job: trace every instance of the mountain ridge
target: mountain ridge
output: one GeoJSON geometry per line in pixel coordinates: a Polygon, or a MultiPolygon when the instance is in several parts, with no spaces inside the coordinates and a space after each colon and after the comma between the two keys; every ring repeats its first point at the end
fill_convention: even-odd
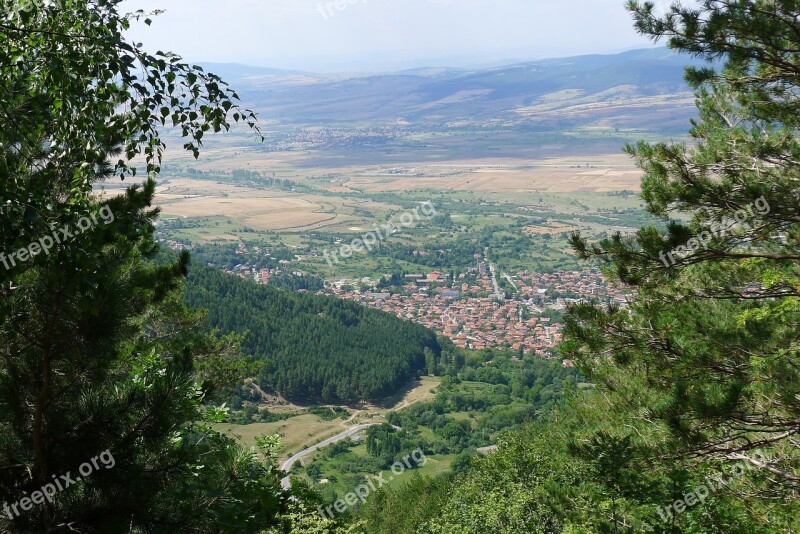
{"type": "Polygon", "coordinates": [[[540,60],[484,69],[463,69],[444,67],[424,67],[389,73],[353,73],[323,74],[218,63],[222,73],[239,92],[247,105],[255,109],[265,119],[285,124],[343,126],[358,124],[380,125],[401,122],[449,126],[455,123],[473,126],[521,126],[545,129],[598,127],[671,130],[685,127],[686,120],[694,114],[693,95],[683,76],[688,65],[700,66],[708,63],[665,49],[658,48],[627,51],[620,54],[598,54],[540,60]],[[547,115],[537,118],[536,106],[548,104],[547,115]],[[595,103],[598,109],[574,108],[595,103]],[[560,109],[562,116],[552,115],[560,109]],[[649,112],[637,115],[644,108],[649,112]]]}

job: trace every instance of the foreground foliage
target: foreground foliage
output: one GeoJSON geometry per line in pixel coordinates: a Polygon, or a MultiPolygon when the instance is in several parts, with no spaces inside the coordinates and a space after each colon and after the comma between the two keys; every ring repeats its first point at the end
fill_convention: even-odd
{"type": "Polygon", "coordinates": [[[150,55],[125,39],[122,32],[145,14],[120,15],[117,0],[24,3],[3,0],[0,15],[0,254],[0,475],[1,531],[26,532],[222,532],[254,532],[283,522],[288,503],[273,456],[277,440],[264,440],[261,451],[245,450],[202,423],[218,418],[207,402],[236,385],[246,367],[234,337],[222,338],[210,333],[201,315],[184,308],[177,293],[188,268],[188,256],[182,255],[169,265],[154,262],[153,222],[158,212],[151,207],[163,144],[156,128],[168,122],[183,129],[189,139],[184,148],[197,154],[206,131],[220,131],[252,114],[237,107],[235,94],[218,78],[167,54],[150,55]],[[131,159],[144,155],[149,179],[118,197],[98,199],[92,185],[113,175],[134,176],[131,159]],[[112,460],[88,473],[79,470],[104,450],[112,460]],[[65,483],[47,501],[36,497],[38,490],[60,479],[65,483]]]}
{"type": "Polygon", "coordinates": [[[663,423],[672,433],[659,456],[748,462],[771,474],[772,484],[751,490],[773,500],[793,496],[800,488],[800,359],[797,331],[800,314],[800,182],[800,144],[797,139],[800,72],[798,2],[745,1],[723,2],[706,0],[699,9],[674,7],[664,18],[655,16],[650,4],[631,3],[640,30],[654,38],[667,37],[672,48],[725,61],[722,70],[690,69],[688,77],[697,87],[699,117],[691,131],[693,145],[643,144],[628,149],[645,173],[642,196],[649,212],[662,217],[685,216],[690,222],[672,221],[667,232],[645,227],[630,239],[619,236],[591,246],[576,236],[574,244],[583,257],[600,259],[617,279],[637,286],[639,297],[631,309],[575,307],[564,352],[576,358],[589,375],[613,391],[629,390],[617,400],[626,404],[640,397],[642,433],[663,423]],[[633,393],[623,382],[633,381],[647,393],[633,393]],[[756,450],[768,456],[766,463],[753,457],[756,450]]]}

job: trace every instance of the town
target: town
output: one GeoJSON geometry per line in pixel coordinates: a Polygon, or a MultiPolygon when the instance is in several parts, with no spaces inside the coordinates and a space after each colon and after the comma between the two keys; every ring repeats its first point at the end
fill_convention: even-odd
{"type": "Polygon", "coordinates": [[[327,292],[423,325],[451,339],[457,346],[476,350],[499,347],[547,358],[555,357],[554,349],[562,339],[563,323],[558,321],[568,304],[584,301],[625,306],[631,291],[610,285],[598,270],[561,271],[550,274],[521,272],[507,279],[517,290],[508,298],[504,295],[498,298],[494,291],[492,276],[482,261],[474,272],[459,274],[451,279],[438,272],[422,275],[407,275],[401,292],[362,292],[347,285],[346,281],[339,281],[326,288],[327,292]]]}
{"type": "MultiPolygon", "coordinates": [[[[605,306],[611,304],[626,308],[633,291],[629,288],[611,284],[598,269],[544,273],[521,271],[513,274],[499,273],[499,280],[493,264],[483,254],[476,254],[474,267],[462,273],[433,271],[427,274],[410,274],[398,273],[377,279],[367,277],[355,280],[343,278],[321,281],[314,287],[300,286],[299,291],[312,291],[320,295],[331,295],[383,311],[422,325],[450,339],[459,347],[476,350],[487,348],[506,348],[522,354],[555,359],[555,348],[562,339],[563,315],[570,303],[591,302],[605,306]]],[[[279,260],[272,258],[274,267],[266,267],[253,261],[253,257],[263,256],[267,250],[240,243],[235,252],[239,261],[233,267],[209,264],[227,273],[265,285],[275,285],[275,280],[283,276],[304,277],[308,275],[291,265],[295,262],[285,257],[279,260]]],[[[162,243],[173,249],[183,248],[182,244],[165,238],[162,243]]],[[[296,255],[295,260],[306,258],[296,255]]]]}

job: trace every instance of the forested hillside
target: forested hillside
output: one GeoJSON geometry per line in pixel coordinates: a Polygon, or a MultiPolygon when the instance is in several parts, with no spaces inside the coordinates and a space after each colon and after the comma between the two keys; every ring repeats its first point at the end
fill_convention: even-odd
{"type": "Polygon", "coordinates": [[[191,271],[185,290],[185,299],[191,306],[208,309],[211,324],[225,333],[246,332],[243,351],[262,363],[258,378],[262,387],[275,389],[288,399],[300,402],[321,401],[329,403],[347,403],[359,400],[378,401],[393,393],[426,366],[426,352],[438,362],[442,356],[444,340],[438,340],[432,331],[382,312],[364,308],[352,302],[305,293],[289,292],[253,283],[207,268],[196,268],[191,271]]]}

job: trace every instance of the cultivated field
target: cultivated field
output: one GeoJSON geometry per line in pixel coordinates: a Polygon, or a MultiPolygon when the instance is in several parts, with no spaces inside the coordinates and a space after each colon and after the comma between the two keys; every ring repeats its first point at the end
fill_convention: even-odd
{"type": "Polygon", "coordinates": [[[183,179],[170,181],[158,189],[156,203],[161,206],[165,216],[187,218],[213,216],[229,217],[254,228],[264,230],[279,230],[309,226],[334,219],[337,215],[326,210],[322,204],[299,196],[285,195],[274,191],[252,190],[206,180],[183,179]]]}
{"type": "Polygon", "coordinates": [[[388,192],[404,192],[425,189],[436,191],[469,191],[478,193],[557,192],[563,193],[578,192],[609,192],[640,189],[641,172],[629,163],[622,163],[621,158],[609,156],[608,159],[580,164],[556,161],[538,162],[522,165],[489,165],[476,163],[450,166],[423,167],[402,167],[390,169],[369,169],[356,174],[345,184],[349,188],[369,193],[388,192]]]}
{"type": "Polygon", "coordinates": [[[188,217],[195,217],[206,216],[210,214],[235,218],[247,225],[257,229],[268,230],[280,230],[306,227],[334,219],[337,215],[322,212],[322,206],[301,198],[211,198],[205,197],[174,201],[162,204],[165,214],[169,216],[188,217]]]}
{"type": "Polygon", "coordinates": [[[314,229],[333,227],[333,231],[371,225],[372,217],[382,217],[387,213],[395,211],[400,207],[359,199],[338,198],[334,196],[307,195],[250,188],[218,183],[212,180],[192,179],[172,179],[157,189],[156,203],[161,207],[165,217],[195,218],[208,217],[220,217],[233,219],[240,224],[257,230],[272,231],[314,229]]]}

